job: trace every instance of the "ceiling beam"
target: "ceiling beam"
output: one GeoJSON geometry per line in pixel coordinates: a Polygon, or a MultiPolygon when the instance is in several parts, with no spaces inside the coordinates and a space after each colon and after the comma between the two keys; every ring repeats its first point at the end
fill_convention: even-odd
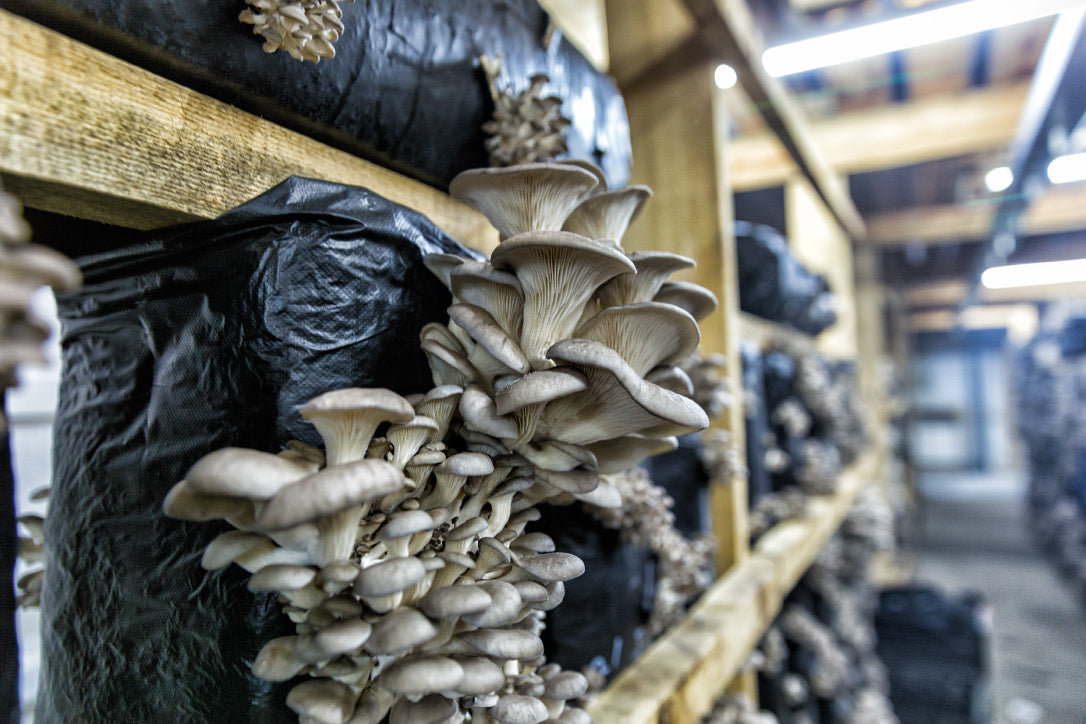
{"type": "MultiPolygon", "coordinates": [[[[809,124],[811,143],[820,149],[827,163],[839,173],[854,173],[908,165],[955,156],[988,151],[1005,147],[1012,141],[1028,90],[1028,83],[1022,83],[920,99],[901,104],[842,114],[809,124]]],[[[771,132],[760,132],[731,139],[728,152],[729,172],[735,191],[742,191],[779,185],[797,173],[797,168],[786,150],[771,132]]]]}
{"type": "MultiPolygon", "coordinates": [[[[976,203],[911,208],[867,216],[868,243],[883,246],[899,246],[914,243],[935,244],[950,243],[987,238],[991,231],[996,209],[995,203],[976,203]]],[[[1033,199],[1024,216],[1019,232],[1023,237],[1074,231],[1086,229],[1086,186],[1052,187],[1033,199]]]]}
{"type": "MultiPolygon", "coordinates": [[[[979,302],[985,304],[993,304],[1017,302],[1043,302],[1074,298],[1086,298],[1086,282],[1072,282],[1067,283],[1000,289],[981,288],[979,292],[979,302]]],[[[964,300],[970,289],[970,284],[964,278],[930,284],[906,287],[902,292],[906,305],[911,309],[919,309],[943,307],[957,307],[964,300]]]]}
{"type": "Polygon", "coordinates": [[[1027,303],[1005,303],[976,305],[962,312],[950,309],[930,310],[910,313],[907,317],[909,332],[922,332],[948,331],[958,328],[974,330],[983,329],[1026,328],[1030,331],[1023,336],[1028,339],[1035,332],[1039,321],[1038,311],[1035,305],[1027,303]]]}

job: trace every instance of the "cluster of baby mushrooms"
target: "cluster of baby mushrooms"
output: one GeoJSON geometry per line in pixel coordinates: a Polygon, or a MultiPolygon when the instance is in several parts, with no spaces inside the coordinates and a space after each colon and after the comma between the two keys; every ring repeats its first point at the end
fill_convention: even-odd
{"type": "Polygon", "coordinates": [[[709,420],[681,384],[674,364],[690,355],[700,339],[696,321],[687,310],[655,299],[670,272],[693,262],[671,254],[624,254],[618,243],[633,213],[626,191],[597,191],[603,174],[570,162],[470,171],[453,180],[452,193],[489,216],[504,238],[488,263],[435,253],[424,262],[454,295],[447,324],[430,323],[419,334],[436,385],[429,392],[403,397],[385,388],[328,391],[300,408],[324,441],[323,450],[293,441],[279,454],[231,448],[213,452],[196,462],[163,503],[168,516],[197,521],[224,519],[235,526],[208,545],[202,563],[210,571],[235,563],[251,572],[250,589],[277,594],[297,633],[267,642],[252,665],[255,675],[274,682],[309,676],[290,691],[286,703],[307,723],[442,722],[523,724],[587,722],[587,714],[568,703],[586,693],[586,677],[546,662],[540,637],[544,613],[562,602],[565,582],[584,573],[582,560],[563,552],[543,533],[526,531],[541,502],[619,507],[623,492],[606,477],[676,444],[669,436],[703,428],[709,420]],[[591,238],[571,229],[602,229],[606,236],[591,238]]]}
{"type": "Polygon", "coordinates": [[[283,50],[297,60],[318,63],[322,58],[330,59],[335,56],[334,44],[343,32],[342,13],[339,2],[350,2],[354,0],[245,0],[249,6],[239,14],[239,21],[253,25],[253,33],[264,38],[263,50],[268,54],[283,50]]]}
{"type": "Polygon", "coordinates": [[[501,167],[529,163],[548,162],[567,152],[567,146],[563,133],[572,122],[561,113],[561,97],[543,95],[543,89],[550,80],[546,74],[531,75],[528,87],[515,94],[508,88],[499,88],[497,80],[502,71],[500,58],[480,56],[480,61],[494,105],[492,119],[483,124],[482,129],[488,136],[485,142],[491,166],[501,167]]]}

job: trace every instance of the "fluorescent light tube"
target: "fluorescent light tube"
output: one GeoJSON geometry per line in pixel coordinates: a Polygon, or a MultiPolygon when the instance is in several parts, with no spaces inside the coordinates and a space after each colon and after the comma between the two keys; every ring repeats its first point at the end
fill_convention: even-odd
{"type": "Polygon", "coordinates": [[[977,33],[1044,17],[1072,9],[1081,9],[1083,0],[971,0],[961,3],[918,13],[853,29],[837,32],[767,49],[762,56],[763,67],[771,76],[780,77],[977,33]]]}
{"type": "Polygon", "coordinates": [[[1050,182],[1056,184],[1073,182],[1086,180],[1086,153],[1077,153],[1053,158],[1047,168],[1047,174],[1050,182]]]}
{"type": "Polygon", "coordinates": [[[986,288],[997,289],[1086,281],[1086,259],[1074,259],[1062,261],[1021,264],[987,268],[982,274],[981,281],[986,288]]]}

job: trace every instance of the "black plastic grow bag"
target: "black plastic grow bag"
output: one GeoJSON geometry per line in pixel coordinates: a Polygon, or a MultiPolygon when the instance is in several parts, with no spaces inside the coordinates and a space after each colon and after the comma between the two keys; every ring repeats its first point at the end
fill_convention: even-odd
{"type": "Polygon", "coordinates": [[[38,722],[276,722],[297,720],[282,704],[287,685],[273,685],[252,677],[248,667],[260,645],[290,626],[271,597],[249,594],[240,568],[207,574],[198,565],[203,547],[224,528],[169,520],[159,512],[165,494],[200,456],[223,446],[235,445],[273,451],[292,437],[319,444],[319,438],[295,411],[307,400],[329,388],[384,385],[405,394],[430,388],[431,378],[417,339],[422,324],[447,317],[448,293],[421,263],[424,252],[468,253],[424,217],[363,189],[304,179],[291,179],[214,221],[151,232],[141,244],[81,261],[86,281],[83,291],[60,298],[64,368],[55,430],[54,479],[47,524],[47,570],[43,599],[43,666],[37,714],[38,722]]]}

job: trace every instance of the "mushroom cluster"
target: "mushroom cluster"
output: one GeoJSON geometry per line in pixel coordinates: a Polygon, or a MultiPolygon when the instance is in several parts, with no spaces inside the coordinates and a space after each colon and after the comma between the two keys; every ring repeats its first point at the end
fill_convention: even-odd
{"type": "Polygon", "coordinates": [[[779,491],[770,493],[762,497],[750,511],[749,518],[750,537],[753,544],[777,524],[786,520],[801,518],[806,515],[808,495],[797,487],[791,486],[779,491]]]}
{"type": "MultiPolygon", "coordinates": [[[[300,408],[324,441],[324,450],[294,441],[277,454],[228,447],[201,458],[171,491],[163,505],[167,516],[196,521],[223,519],[235,527],[212,541],[202,559],[209,571],[235,563],[251,573],[250,590],[277,594],[298,632],[266,643],[252,665],[255,675],[275,682],[310,676],[291,690],[286,703],[307,723],[414,722],[580,723],[589,720],[583,711],[566,703],[586,693],[585,676],[546,663],[540,638],[543,613],[562,602],[565,582],[584,573],[584,564],[541,533],[526,531],[539,503],[567,504],[579,500],[604,508],[622,505],[622,489],[605,478],[675,444],[668,437],[703,428],[709,423],[675,364],[690,355],[700,340],[696,319],[681,305],[656,300],[671,272],[694,264],[687,258],[661,253],[625,254],[619,240],[648,190],[598,191],[603,174],[582,164],[566,163],[468,171],[453,180],[451,193],[485,213],[504,239],[487,263],[441,254],[429,255],[424,263],[453,293],[448,324],[428,323],[419,336],[436,386],[427,393],[404,397],[383,388],[328,391],[300,408]]],[[[674,300],[703,299],[696,290],[674,300]]]]}
{"type": "Polygon", "coordinates": [[[704,717],[701,724],[778,724],[778,718],[769,712],[760,710],[756,704],[748,697],[741,695],[725,695],[718,700],[709,714],[704,717]]]}
{"type": "Polygon", "coordinates": [[[514,94],[510,88],[499,88],[497,81],[503,69],[500,58],[483,55],[479,58],[494,105],[492,119],[483,124],[482,129],[488,136],[485,146],[489,154],[489,164],[495,168],[530,163],[549,162],[568,151],[563,132],[572,122],[561,113],[562,98],[543,95],[543,89],[550,80],[546,74],[536,74],[530,77],[528,87],[514,94]]]}
{"type": "Polygon", "coordinates": [[[253,25],[253,33],[264,38],[263,51],[270,54],[282,49],[297,60],[318,63],[322,58],[330,59],[335,56],[334,44],[344,30],[340,2],[353,2],[353,0],[245,0],[249,6],[238,15],[239,21],[253,25]]]}

